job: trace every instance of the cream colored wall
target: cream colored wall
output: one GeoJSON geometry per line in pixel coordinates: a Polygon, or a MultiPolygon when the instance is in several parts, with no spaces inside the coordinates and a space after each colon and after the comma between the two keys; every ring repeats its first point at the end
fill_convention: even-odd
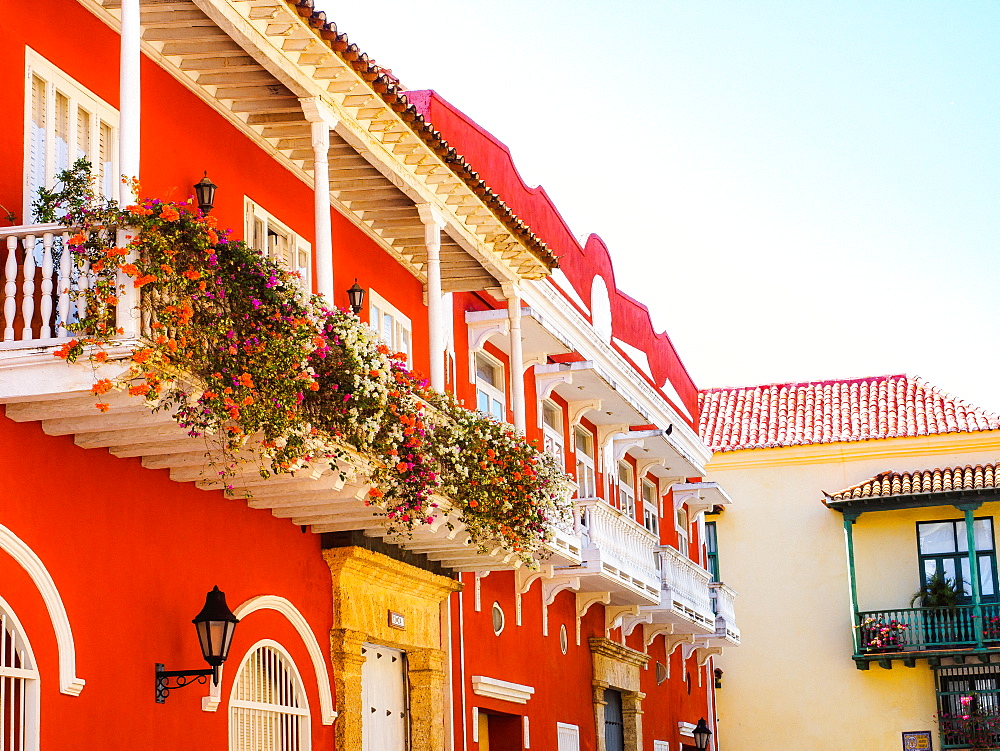
{"type": "MultiPolygon", "coordinates": [[[[934,678],[924,661],[909,669],[896,662],[892,669],[857,670],[852,659],[852,617],[842,516],[823,505],[823,491],[835,492],[887,470],[901,471],[995,461],[1000,454],[1000,434],[992,433],[760,450],[715,454],[707,478],[721,483],[735,502],[717,519],[721,578],[738,592],[735,610],[743,645],[728,649],[715,663],[724,670],[723,686],[718,692],[720,746],[725,751],[763,751],[807,749],[882,751],[901,748],[902,731],[931,730],[936,734],[934,678]]],[[[856,531],[861,606],[906,606],[917,582],[915,519],[946,518],[926,511],[861,515],[856,531]]]]}

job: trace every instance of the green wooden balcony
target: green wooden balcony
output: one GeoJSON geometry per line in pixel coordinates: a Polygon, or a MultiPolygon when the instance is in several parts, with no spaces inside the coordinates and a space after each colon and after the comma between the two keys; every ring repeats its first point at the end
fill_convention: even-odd
{"type": "Polygon", "coordinates": [[[934,661],[940,657],[987,656],[995,650],[1000,650],[1000,604],[984,603],[980,606],[981,616],[976,614],[976,606],[972,604],[958,605],[954,607],[889,609],[857,612],[855,617],[856,647],[854,658],[860,669],[867,669],[869,662],[876,661],[883,667],[890,667],[892,660],[899,659],[911,667],[918,658],[934,661]]]}

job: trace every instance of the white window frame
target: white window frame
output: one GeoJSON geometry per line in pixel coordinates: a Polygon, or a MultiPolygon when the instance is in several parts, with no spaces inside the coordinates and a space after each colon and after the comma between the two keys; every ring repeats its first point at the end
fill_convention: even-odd
{"type": "Polygon", "coordinates": [[[691,524],[688,510],[682,505],[676,507],[674,512],[675,522],[675,528],[678,535],[678,541],[677,548],[679,552],[688,557],[689,557],[690,529],[691,524]],[[681,521],[682,515],[684,522],[681,521]]]}
{"type": "Polygon", "coordinates": [[[300,286],[307,292],[311,291],[311,275],[312,257],[311,244],[255,201],[244,195],[244,238],[247,245],[264,253],[267,257],[277,261],[286,270],[300,275],[300,286]],[[275,236],[283,239],[287,244],[288,250],[293,256],[294,263],[290,263],[275,249],[270,241],[261,244],[257,238],[258,227],[266,239],[275,236]]]}
{"type": "Polygon", "coordinates": [[[633,520],[635,520],[635,471],[631,464],[624,460],[620,460],[615,467],[615,474],[619,495],[620,510],[627,515],[633,520]],[[621,479],[622,469],[627,468],[627,474],[631,477],[631,482],[627,482],[621,479]]]}
{"type": "MultiPolygon", "coordinates": [[[[40,715],[39,711],[40,695],[39,675],[31,646],[25,631],[12,608],[4,599],[0,597],[0,684],[5,684],[3,694],[6,699],[11,696],[13,686],[20,686],[22,690],[21,699],[21,721],[22,735],[18,746],[12,746],[13,751],[38,751],[40,740],[40,715]],[[20,653],[22,668],[4,665],[4,656],[7,646],[6,635],[9,630],[15,640],[13,645],[20,653]]],[[[5,717],[6,709],[0,704],[0,718],[5,717]]],[[[10,729],[4,726],[4,732],[9,733],[10,729]]]]}
{"type": "Polygon", "coordinates": [[[413,352],[413,343],[412,324],[410,318],[404,314],[375,291],[368,289],[369,325],[383,340],[392,351],[407,354],[406,364],[408,368],[412,369],[413,352]],[[389,325],[391,332],[385,331],[386,317],[390,318],[389,325]]]}
{"type": "Polygon", "coordinates": [[[471,353],[472,361],[472,371],[476,388],[476,407],[482,412],[502,422],[506,422],[507,412],[506,383],[506,368],[502,362],[484,350],[480,349],[471,353]],[[481,358],[499,371],[498,382],[505,388],[500,388],[481,379],[478,374],[478,361],[481,358]],[[485,412],[479,408],[480,396],[481,392],[489,398],[490,410],[485,412]],[[493,411],[496,404],[501,407],[499,416],[493,411]]]}
{"type": "Polygon", "coordinates": [[[247,709],[253,711],[270,712],[277,715],[299,716],[299,736],[300,742],[296,748],[282,746],[283,751],[311,751],[312,725],[307,692],[296,664],[286,649],[279,643],[268,638],[254,643],[245,653],[236,672],[232,687],[228,706],[229,732],[228,748],[232,751],[256,751],[252,747],[237,745],[238,739],[234,732],[236,724],[233,709],[247,709]],[[244,700],[236,698],[237,692],[247,664],[257,652],[261,648],[267,648],[278,654],[287,671],[296,698],[301,706],[296,708],[286,705],[244,700]]]}
{"type": "Polygon", "coordinates": [[[558,751],[580,751],[580,737],[579,726],[561,722],[557,722],[557,743],[558,751]],[[568,744],[563,742],[568,740],[568,744]]]}
{"type": "Polygon", "coordinates": [[[25,96],[24,103],[23,222],[33,222],[32,204],[36,198],[35,191],[39,185],[32,185],[31,167],[33,80],[36,76],[45,83],[45,127],[44,164],[41,184],[50,189],[54,187],[56,173],[70,166],[79,158],[77,138],[80,108],[91,115],[89,136],[90,150],[86,155],[92,165],[94,176],[103,176],[105,182],[97,186],[99,193],[116,197],[119,177],[118,137],[119,125],[119,111],[73,79],[30,47],[25,47],[25,96]],[[66,166],[56,164],[56,93],[68,99],[66,156],[66,166]],[[99,165],[100,134],[102,122],[111,129],[107,143],[109,161],[99,165]]]}
{"type": "Polygon", "coordinates": [[[574,450],[576,461],[576,478],[579,489],[579,498],[591,498],[597,495],[596,471],[595,466],[597,456],[590,456],[581,448],[577,439],[577,431],[584,433],[588,436],[592,450],[596,455],[596,440],[591,432],[581,425],[577,424],[574,428],[573,438],[574,442],[574,450]]]}
{"type": "Polygon", "coordinates": [[[564,432],[565,416],[563,409],[556,402],[547,399],[542,401],[540,409],[540,420],[543,436],[543,449],[555,458],[560,469],[565,470],[566,461],[565,440],[564,432]],[[558,426],[549,425],[546,419],[546,407],[558,414],[558,426]]]}
{"type": "Polygon", "coordinates": [[[657,497],[658,490],[656,484],[644,478],[641,481],[641,491],[643,515],[643,526],[650,532],[658,535],[659,531],[659,519],[657,497]],[[647,489],[649,492],[649,500],[647,500],[647,489]]]}

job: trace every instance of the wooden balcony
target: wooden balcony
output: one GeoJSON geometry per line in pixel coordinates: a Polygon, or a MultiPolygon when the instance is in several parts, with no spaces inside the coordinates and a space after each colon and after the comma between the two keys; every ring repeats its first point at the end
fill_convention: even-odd
{"type": "Polygon", "coordinates": [[[941,665],[941,658],[949,658],[952,663],[961,664],[967,659],[988,662],[991,656],[1000,653],[1000,604],[981,604],[981,614],[977,614],[975,604],[964,604],[952,607],[912,608],[889,609],[857,612],[855,616],[855,653],[853,657],[859,669],[868,669],[873,661],[885,668],[890,668],[893,661],[900,661],[908,667],[914,667],[917,659],[926,659],[932,666],[941,665]]]}

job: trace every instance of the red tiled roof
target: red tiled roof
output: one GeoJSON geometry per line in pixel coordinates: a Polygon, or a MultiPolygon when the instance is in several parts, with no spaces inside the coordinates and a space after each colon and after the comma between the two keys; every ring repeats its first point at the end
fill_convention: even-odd
{"type": "Polygon", "coordinates": [[[709,389],[700,391],[700,436],[713,451],[778,447],[1000,429],[998,417],[944,392],[918,377],[898,374],[855,379],[775,384],[748,387],[709,389]]]}
{"type": "Polygon", "coordinates": [[[828,501],[840,501],[874,497],[886,497],[968,490],[993,489],[1000,488],[1000,468],[997,463],[982,465],[967,465],[963,467],[939,468],[902,473],[890,471],[883,472],[868,480],[832,494],[827,494],[828,501]]]}

